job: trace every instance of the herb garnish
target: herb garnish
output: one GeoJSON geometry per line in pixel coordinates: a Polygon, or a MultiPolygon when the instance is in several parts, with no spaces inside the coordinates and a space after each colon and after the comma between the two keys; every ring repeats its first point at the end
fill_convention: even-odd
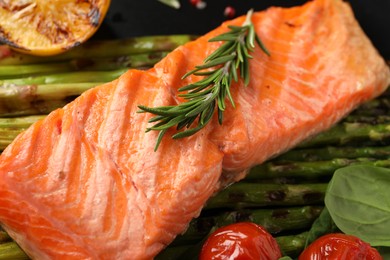
{"type": "Polygon", "coordinates": [[[246,19],[242,26],[227,26],[231,30],[209,40],[209,42],[224,41],[222,45],[204,60],[204,64],[197,66],[192,70],[184,75],[182,79],[191,75],[206,76],[201,80],[178,89],[180,92],[185,91],[189,92],[178,95],[188,100],[175,106],[164,106],[152,108],[140,105],[140,113],[148,112],[157,115],[150,119],[148,123],[156,123],[155,125],[146,129],[146,133],[152,130],[160,131],[155,148],[156,151],[164,135],[169,128],[176,126],[177,130],[182,130],[171,137],[177,139],[193,135],[207,125],[214,113],[215,108],[217,107],[219,124],[222,124],[223,118],[223,112],[226,107],[225,100],[226,96],[230,101],[233,107],[236,107],[230,92],[232,81],[238,82],[238,69],[246,87],[250,81],[249,66],[249,60],[253,57],[249,54],[255,50],[255,42],[268,55],[270,55],[258,36],[255,32],[253,24],[251,20],[253,9],[247,13],[246,19]],[[192,127],[191,126],[197,119],[197,125],[192,127]]]}
{"type": "Polygon", "coordinates": [[[390,184],[390,169],[381,167],[361,164],[357,165],[349,166],[336,170],[328,186],[324,201],[327,209],[332,219],[336,225],[343,233],[356,236],[373,246],[381,246],[390,247],[390,194],[389,190],[390,184]]]}

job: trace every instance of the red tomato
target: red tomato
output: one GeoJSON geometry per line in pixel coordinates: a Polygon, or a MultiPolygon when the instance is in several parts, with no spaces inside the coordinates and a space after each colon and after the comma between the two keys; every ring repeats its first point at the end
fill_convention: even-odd
{"type": "Polygon", "coordinates": [[[378,260],[383,259],[376,249],[373,248],[367,243],[354,236],[337,233],[334,234],[330,234],[323,236],[316,240],[306,248],[298,258],[300,260],[348,260],[352,259],[357,260],[378,260]]]}
{"type": "Polygon", "coordinates": [[[200,256],[200,260],[207,260],[211,259],[216,260],[226,259],[233,260],[252,260],[278,260],[281,256],[281,251],[275,239],[262,227],[254,223],[242,222],[229,225],[216,230],[207,240],[203,246],[200,256]]]}

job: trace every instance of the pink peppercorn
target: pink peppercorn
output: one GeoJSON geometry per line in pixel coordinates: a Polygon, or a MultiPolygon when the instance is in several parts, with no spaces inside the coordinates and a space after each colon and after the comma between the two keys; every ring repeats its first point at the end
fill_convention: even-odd
{"type": "Polygon", "coordinates": [[[236,14],[236,10],[232,7],[231,6],[227,6],[224,11],[224,15],[229,18],[233,18],[236,14]]]}

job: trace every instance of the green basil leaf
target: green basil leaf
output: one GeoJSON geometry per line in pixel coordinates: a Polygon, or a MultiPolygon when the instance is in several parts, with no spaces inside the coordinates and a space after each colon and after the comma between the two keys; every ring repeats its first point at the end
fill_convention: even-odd
{"type": "Polygon", "coordinates": [[[390,246],[390,169],[365,165],[350,166],[336,170],[334,175],[328,186],[325,198],[325,204],[333,220],[339,229],[345,233],[356,236],[374,246],[390,246]]]}
{"type": "Polygon", "coordinates": [[[318,238],[324,235],[331,233],[339,232],[339,230],[333,220],[329,213],[328,209],[325,206],[319,217],[314,221],[306,239],[305,246],[305,248],[313,242],[318,238]]]}

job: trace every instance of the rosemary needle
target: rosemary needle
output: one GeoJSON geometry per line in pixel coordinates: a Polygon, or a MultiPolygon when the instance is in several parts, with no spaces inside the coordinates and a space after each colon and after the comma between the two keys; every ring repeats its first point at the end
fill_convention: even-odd
{"type": "Polygon", "coordinates": [[[226,107],[225,100],[227,97],[234,108],[235,104],[231,95],[230,88],[233,81],[238,82],[239,76],[243,79],[245,86],[248,85],[250,79],[249,68],[249,60],[253,57],[249,54],[254,51],[256,43],[268,56],[269,53],[254,30],[254,26],[251,20],[253,10],[250,10],[247,14],[245,22],[240,26],[229,26],[229,31],[213,38],[208,41],[213,42],[220,41],[224,42],[220,47],[204,60],[204,64],[196,66],[182,77],[183,79],[191,75],[204,76],[201,80],[185,86],[179,89],[179,92],[187,91],[178,95],[187,101],[174,106],[164,106],[152,108],[139,105],[139,113],[149,112],[156,115],[149,120],[149,123],[156,123],[145,130],[148,132],[154,130],[159,132],[155,148],[156,151],[163,137],[168,129],[175,126],[178,131],[171,137],[177,139],[193,135],[207,125],[212,118],[216,108],[220,125],[223,121],[223,112],[226,107]]]}

